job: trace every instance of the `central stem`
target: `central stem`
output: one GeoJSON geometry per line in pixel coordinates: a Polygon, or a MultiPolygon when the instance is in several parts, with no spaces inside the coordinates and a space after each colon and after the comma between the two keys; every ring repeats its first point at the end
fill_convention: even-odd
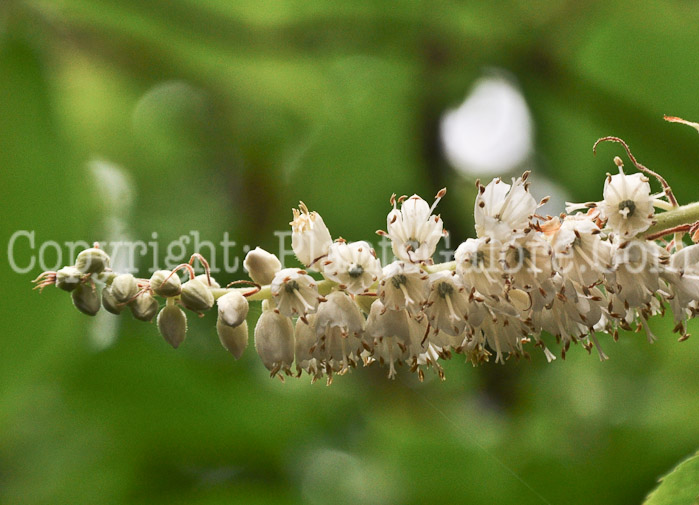
{"type": "MultiPolygon", "coordinates": [[[[654,215],[654,224],[647,230],[641,234],[641,237],[647,237],[672,228],[686,224],[692,224],[699,221],[699,202],[696,202],[654,215]]],[[[454,270],[456,266],[455,261],[441,263],[432,265],[422,265],[421,269],[428,273],[432,273],[449,270],[454,270]]],[[[246,298],[250,301],[259,301],[272,298],[270,286],[263,286],[259,291],[246,298]]],[[[318,285],[319,295],[324,296],[330,293],[337,283],[327,280],[319,280],[318,285]]],[[[217,288],[212,290],[215,300],[234,289],[244,293],[250,291],[251,288],[217,288]]],[[[370,291],[375,291],[377,284],[370,288],[370,291]]]]}
{"type": "Polygon", "coordinates": [[[654,215],[654,224],[641,235],[643,236],[650,236],[675,227],[687,224],[692,224],[699,221],[699,202],[695,202],[667,211],[654,215]]]}

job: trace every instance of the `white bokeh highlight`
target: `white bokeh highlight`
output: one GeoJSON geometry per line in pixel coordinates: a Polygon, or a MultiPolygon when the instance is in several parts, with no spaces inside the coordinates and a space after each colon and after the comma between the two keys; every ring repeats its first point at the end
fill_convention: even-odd
{"type": "MultiPolygon", "coordinates": [[[[96,192],[102,204],[102,228],[106,239],[112,243],[119,242],[127,243],[131,240],[130,233],[130,223],[134,200],[134,184],[127,171],[122,167],[105,159],[95,158],[88,163],[88,170],[92,174],[96,192]]],[[[94,351],[101,351],[107,349],[116,342],[120,320],[102,309],[95,317],[89,333],[90,342],[94,351]]],[[[112,254],[112,268],[118,272],[124,272],[131,271],[134,267],[130,262],[127,253],[122,250],[120,255],[115,250],[112,254]]]]}
{"type": "Polygon", "coordinates": [[[520,90],[508,80],[502,77],[485,77],[477,81],[463,103],[455,109],[449,110],[442,117],[440,128],[441,139],[445,155],[451,165],[465,176],[476,176],[501,175],[509,172],[527,160],[533,149],[533,126],[530,111],[520,90]]]}

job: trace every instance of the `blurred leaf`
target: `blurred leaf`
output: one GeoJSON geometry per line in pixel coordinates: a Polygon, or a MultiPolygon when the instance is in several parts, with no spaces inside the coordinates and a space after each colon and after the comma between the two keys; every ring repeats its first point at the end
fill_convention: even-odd
{"type": "Polygon", "coordinates": [[[695,455],[690,457],[679,464],[669,473],[660,479],[660,484],[654,491],[650,493],[643,505],[694,505],[699,504],[699,451],[695,455]]]}

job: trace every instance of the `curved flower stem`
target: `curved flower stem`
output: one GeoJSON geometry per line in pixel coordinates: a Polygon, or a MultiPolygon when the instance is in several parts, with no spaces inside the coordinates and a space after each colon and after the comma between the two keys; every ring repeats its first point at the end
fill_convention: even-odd
{"type": "Polygon", "coordinates": [[[678,203],[673,193],[671,188],[665,179],[659,174],[638,162],[625,141],[618,137],[612,136],[606,136],[597,140],[593,146],[593,154],[596,154],[596,149],[599,143],[606,141],[616,142],[621,144],[624,148],[629,158],[638,170],[646,174],[654,177],[659,181],[663,188],[665,194],[673,207],[678,207],[678,203]]]}

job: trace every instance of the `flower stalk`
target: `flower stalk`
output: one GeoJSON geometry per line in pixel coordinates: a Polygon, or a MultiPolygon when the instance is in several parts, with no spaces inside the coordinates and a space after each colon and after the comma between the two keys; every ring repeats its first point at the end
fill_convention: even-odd
{"type": "Polygon", "coordinates": [[[498,177],[485,185],[477,181],[474,213],[476,237],[466,239],[455,251],[454,260],[435,264],[433,260],[440,239],[446,234],[441,217],[434,210],[447,191],[439,191],[431,205],[419,196],[391,196],[385,231],[376,232],[390,240],[395,261],[382,266],[369,242],[334,239],[320,215],[302,203],[292,213],[292,247],[303,268],[284,268],[275,255],[256,247],[243,261],[250,278],[221,287],[211,275],[207,260],[199,253],[173,270],[158,270],[147,280],[111,271],[109,256],[96,245],[80,254],[75,265],[42,274],[35,280],[37,289],[53,285],[71,293],[76,309],[94,316],[101,306],[117,316],[129,308],[136,320],[151,321],[156,317],[160,334],[175,349],[186,340],[187,309],[201,317],[217,305],[217,330],[221,345],[238,360],[248,345],[248,303],[261,302],[262,313],[254,328],[255,350],[272,377],[309,375],[313,382],[325,376],[327,383],[359,366],[384,365],[393,379],[402,366],[423,380],[427,368],[444,380],[443,361],[461,353],[473,365],[528,356],[531,342],[549,362],[557,358],[548,345],[559,345],[562,359],[573,343],[608,360],[600,341],[605,333],[617,341],[620,330],[644,331],[649,342],[656,340],[646,320],[670,307],[680,342],[687,339],[686,322],[699,314],[699,243],[699,231],[699,202],[680,206],[665,178],[637,162],[626,143],[614,136],[598,140],[622,143],[638,173],[625,173],[621,158],[613,158],[619,174],[607,175],[601,201],[567,204],[566,212],[556,217],[538,215],[537,210],[547,200],[535,201],[529,190],[529,172],[507,183],[498,177]],[[659,194],[652,194],[649,177],[655,177],[663,188],[659,194]],[[197,276],[192,266],[198,260],[205,272],[197,276]],[[162,307],[156,296],[167,300],[162,307]]]}
{"type": "Polygon", "coordinates": [[[681,206],[655,215],[654,222],[643,234],[644,237],[651,237],[656,236],[666,230],[672,230],[677,227],[685,225],[690,226],[699,222],[699,202],[696,202],[681,206]]]}

